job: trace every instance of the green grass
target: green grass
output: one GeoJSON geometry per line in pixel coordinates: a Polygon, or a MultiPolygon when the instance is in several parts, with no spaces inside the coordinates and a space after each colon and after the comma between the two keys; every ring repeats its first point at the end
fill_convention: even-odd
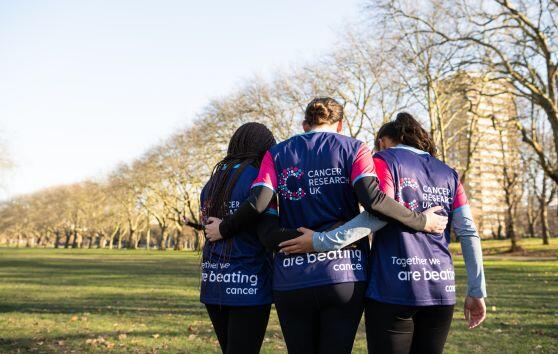
{"type": "MultiPolygon", "coordinates": [[[[558,239],[554,238],[550,240],[550,245],[542,245],[542,239],[538,238],[523,238],[519,243],[523,251],[521,251],[510,254],[509,252],[511,245],[510,240],[486,240],[482,242],[483,252],[486,255],[511,256],[530,257],[554,257],[558,258],[558,239]]],[[[459,243],[452,243],[451,247],[455,249],[459,249],[459,243]]]]}
{"type": "MultiPolygon", "coordinates": [[[[218,346],[209,321],[198,299],[198,281],[199,255],[193,252],[183,252],[28,249],[5,249],[0,249],[0,352],[132,352],[148,353],[159,352],[218,353],[218,346]]],[[[446,348],[447,353],[477,352],[482,353],[549,353],[558,351],[558,261],[534,261],[488,260],[486,266],[489,294],[487,322],[480,328],[472,331],[466,329],[461,309],[463,300],[457,305],[454,321],[446,348]]],[[[276,315],[272,313],[263,349],[265,353],[286,352],[276,315]]],[[[353,352],[365,352],[365,338],[362,322],[353,352]]],[[[458,259],[456,263],[460,295],[465,291],[463,263],[458,259]]]]}

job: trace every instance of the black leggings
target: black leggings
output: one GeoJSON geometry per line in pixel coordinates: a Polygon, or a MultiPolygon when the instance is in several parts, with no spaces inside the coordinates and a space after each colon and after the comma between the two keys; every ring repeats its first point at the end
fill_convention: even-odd
{"type": "Polygon", "coordinates": [[[454,305],[425,306],[421,307],[389,304],[366,299],[365,315],[368,351],[370,353],[391,354],[405,354],[409,353],[418,354],[432,354],[443,353],[444,347],[453,317],[454,305]]]}
{"type": "Polygon", "coordinates": [[[249,306],[232,306],[210,305],[206,304],[206,307],[216,333],[222,352],[228,354],[244,354],[259,353],[265,334],[269,317],[271,305],[249,306]]]}
{"type": "Polygon", "coordinates": [[[299,354],[327,353],[338,354],[351,353],[352,347],[364,307],[364,296],[366,284],[362,282],[349,282],[301,289],[290,291],[274,291],[275,305],[289,354],[299,354]]]}

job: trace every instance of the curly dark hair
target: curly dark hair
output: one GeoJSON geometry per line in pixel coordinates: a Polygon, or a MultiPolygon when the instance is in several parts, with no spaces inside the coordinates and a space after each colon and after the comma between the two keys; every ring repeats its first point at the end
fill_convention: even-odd
{"type": "Polygon", "coordinates": [[[379,150],[379,139],[386,136],[390,138],[395,142],[414,147],[427,152],[432,156],[436,157],[437,151],[436,144],[429,134],[411,114],[406,112],[397,113],[396,119],[393,121],[385,124],[379,129],[375,143],[376,150],[379,150]]]}

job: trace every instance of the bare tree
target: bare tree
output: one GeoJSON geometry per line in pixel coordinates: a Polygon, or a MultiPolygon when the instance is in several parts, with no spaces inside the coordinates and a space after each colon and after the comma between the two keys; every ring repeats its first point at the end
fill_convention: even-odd
{"type": "Polygon", "coordinates": [[[509,132],[513,131],[506,126],[509,122],[506,120],[499,119],[493,116],[492,121],[493,126],[497,133],[497,139],[502,160],[501,165],[502,172],[501,182],[501,186],[504,193],[504,198],[506,206],[505,219],[505,226],[506,238],[511,239],[511,250],[513,253],[522,249],[519,245],[520,235],[516,230],[516,215],[517,207],[521,199],[522,193],[521,186],[522,174],[511,161],[517,159],[519,153],[515,149],[516,144],[513,144],[514,136],[509,132]]]}
{"type": "Polygon", "coordinates": [[[393,38],[379,37],[370,40],[366,33],[354,29],[344,35],[342,44],[333,52],[322,59],[318,64],[308,65],[305,71],[311,74],[311,80],[315,81],[314,86],[319,87],[323,90],[325,95],[329,95],[339,98],[344,105],[346,130],[349,135],[366,141],[373,142],[376,132],[380,125],[390,120],[396,112],[410,106],[410,97],[404,93],[408,88],[401,79],[397,70],[396,62],[398,58],[395,53],[393,38]]]}
{"type": "MultiPolygon", "coordinates": [[[[429,0],[427,4],[421,3],[421,9],[432,9],[445,18],[445,21],[433,21],[410,0],[390,0],[383,3],[385,9],[389,9],[393,16],[413,22],[416,25],[407,30],[406,35],[427,33],[435,37],[435,42],[431,45],[447,48],[456,48],[462,52],[460,67],[491,73],[494,80],[507,80],[510,84],[509,93],[532,102],[544,111],[546,120],[551,128],[555,157],[558,150],[558,96],[557,92],[558,66],[558,59],[556,51],[558,42],[558,26],[555,18],[558,3],[552,0],[531,1],[521,0],[466,1],[462,0],[445,1],[439,0],[429,0]]],[[[524,124],[521,119],[516,119],[515,124],[522,135],[523,141],[531,147],[536,154],[544,171],[554,182],[558,184],[558,162],[544,148],[537,138],[540,134],[524,124]]]]}

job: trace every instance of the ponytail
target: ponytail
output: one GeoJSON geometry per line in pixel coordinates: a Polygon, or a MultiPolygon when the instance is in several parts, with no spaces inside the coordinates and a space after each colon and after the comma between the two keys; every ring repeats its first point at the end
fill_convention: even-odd
{"type": "Polygon", "coordinates": [[[405,112],[397,113],[396,120],[386,123],[379,129],[375,143],[376,150],[379,150],[379,142],[381,138],[388,137],[395,142],[403,144],[428,152],[431,156],[435,157],[437,153],[436,145],[428,133],[410,113],[405,112]]]}
{"type": "Polygon", "coordinates": [[[435,157],[437,153],[436,145],[428,133],[410,113],[402,112],[397,114],[393,127],[396,133],[396,140],[403,144],[428,152],[431,156],[435,157]]]}

